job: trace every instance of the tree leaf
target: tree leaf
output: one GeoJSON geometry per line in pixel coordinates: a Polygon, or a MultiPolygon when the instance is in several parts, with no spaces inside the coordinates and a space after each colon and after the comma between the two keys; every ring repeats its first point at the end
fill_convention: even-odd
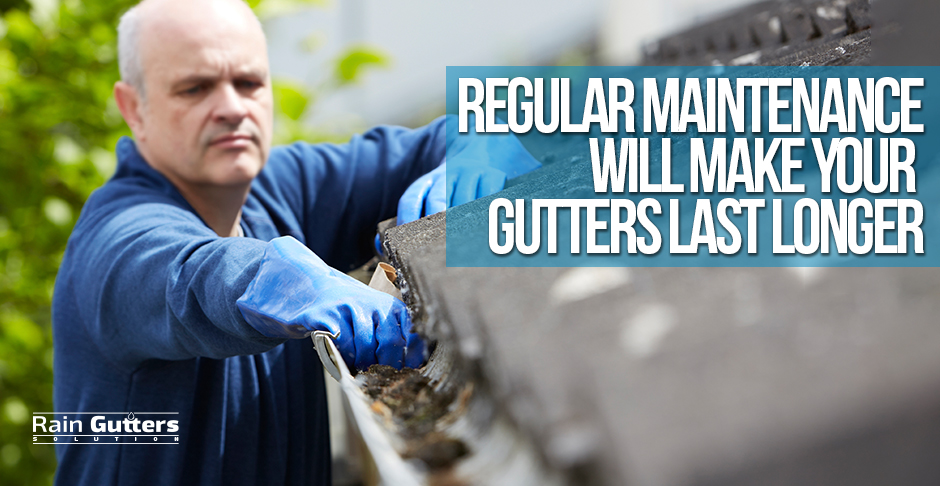
{"type": "Polygon", "coordinates": [[[348,49],[344,54],[340,56],[335,72],[337,80],[342,84],[348,84],[354,82],[361,76],[364,69],[368,67],[383,67],[389,64],[388,57],[377,49],[366,46],[355,46],[348,49]]]}
{"type": "Polygon", "coordinates": [[[303,115],[310,100],[310,96],[305,87],[301,84],[283,80],[278,80],[273,83],[273,89],[276,105],[281,113],[292,120],[299,120],[303,115]]]}

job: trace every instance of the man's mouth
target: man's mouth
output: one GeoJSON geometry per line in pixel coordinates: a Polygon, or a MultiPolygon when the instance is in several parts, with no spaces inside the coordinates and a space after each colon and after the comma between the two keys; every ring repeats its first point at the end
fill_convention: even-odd
{"type": "Polygon", "coordinates": [[[231,149],[246,148],[253,144],[254,138],[251,134],[236,132],[234,133],[224,134],[213,138],[209,145],[216,148],[225,149],[231,149]]]}

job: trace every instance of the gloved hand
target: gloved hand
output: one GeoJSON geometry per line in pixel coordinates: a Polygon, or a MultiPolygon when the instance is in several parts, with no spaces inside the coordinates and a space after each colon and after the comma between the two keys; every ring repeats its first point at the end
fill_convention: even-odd
{"type": "Polygon", "coordinates": [[[448,123],[448,141],[447,160],[434,170],[426,174],[411,184],[399,201],[397,223],[403,224],[494,193],[504,188],[506,181],[542,166],[522,145],[514,134],[493,134],[479,135],[475,133],[457,135],[451,127],[455,123],[448,123]]]}
{"type": "Polygon", "coordinates": [[[461,163],[454,160],[449,170],[446,162],[417,180],[409,187],[399,201],[397,223],[402,224],[416,220],[423,216],[431,215],[451,207],[471,201],[497,192],[504,187],[507,177],[503,171],[483,165],[461,163]]]}
{"type": "Polygon", "coordinates": [[[327,265],[309,249],[291,237],[280,237],[269,242],[257,274],[237,302],[237,306],[247,322],[265,336],[283,338],[305,338],[318,329],[338,335],[334,341],[348,367],[362,370],[373,364],[385,364],[400,369],[404,366],[417,367],[423,364],[425,345],[418,335],[411,332],[412,324],[405,305],[398,299],[369,287],[327,265]]]}

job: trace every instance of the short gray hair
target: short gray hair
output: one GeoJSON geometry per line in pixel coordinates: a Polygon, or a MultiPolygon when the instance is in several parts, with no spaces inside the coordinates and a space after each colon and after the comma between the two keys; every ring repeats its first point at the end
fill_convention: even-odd
{"type": "MultiPolygon", "coordinates": [[[[124,13],[120,19],[118,27],[118,52],[119,68],[121,79],[135,88],[142,98],[145,98],[145,91],[143,71],[139,47],[140,31],[140,16],[139,8],[143,1],[142,1],[124,13]]],[[[252,11],[252,16],[260,29],[264,30],[259,18],[252,11]]],[[[245,6],[249,4],[244,0],[240,0],[245,6]]]]}
{"type": "Polygon", "coordinates": [[[118,25],[118,56],[121,79],[135,88],[141,97],[145,96],[143,69],[139,50],[140,24],[139,3],[123,14],[118,25]]]}

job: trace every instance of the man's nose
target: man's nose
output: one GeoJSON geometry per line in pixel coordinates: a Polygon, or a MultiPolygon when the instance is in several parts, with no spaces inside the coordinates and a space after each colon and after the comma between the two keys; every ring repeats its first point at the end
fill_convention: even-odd
{"type": "Polygon", "coordinates": [[[242,96],[234,86],[230,83],[223,83],[219,92],[214,113],[215,121],[237,124],[248,115],[248,109],[242,96]]]}

